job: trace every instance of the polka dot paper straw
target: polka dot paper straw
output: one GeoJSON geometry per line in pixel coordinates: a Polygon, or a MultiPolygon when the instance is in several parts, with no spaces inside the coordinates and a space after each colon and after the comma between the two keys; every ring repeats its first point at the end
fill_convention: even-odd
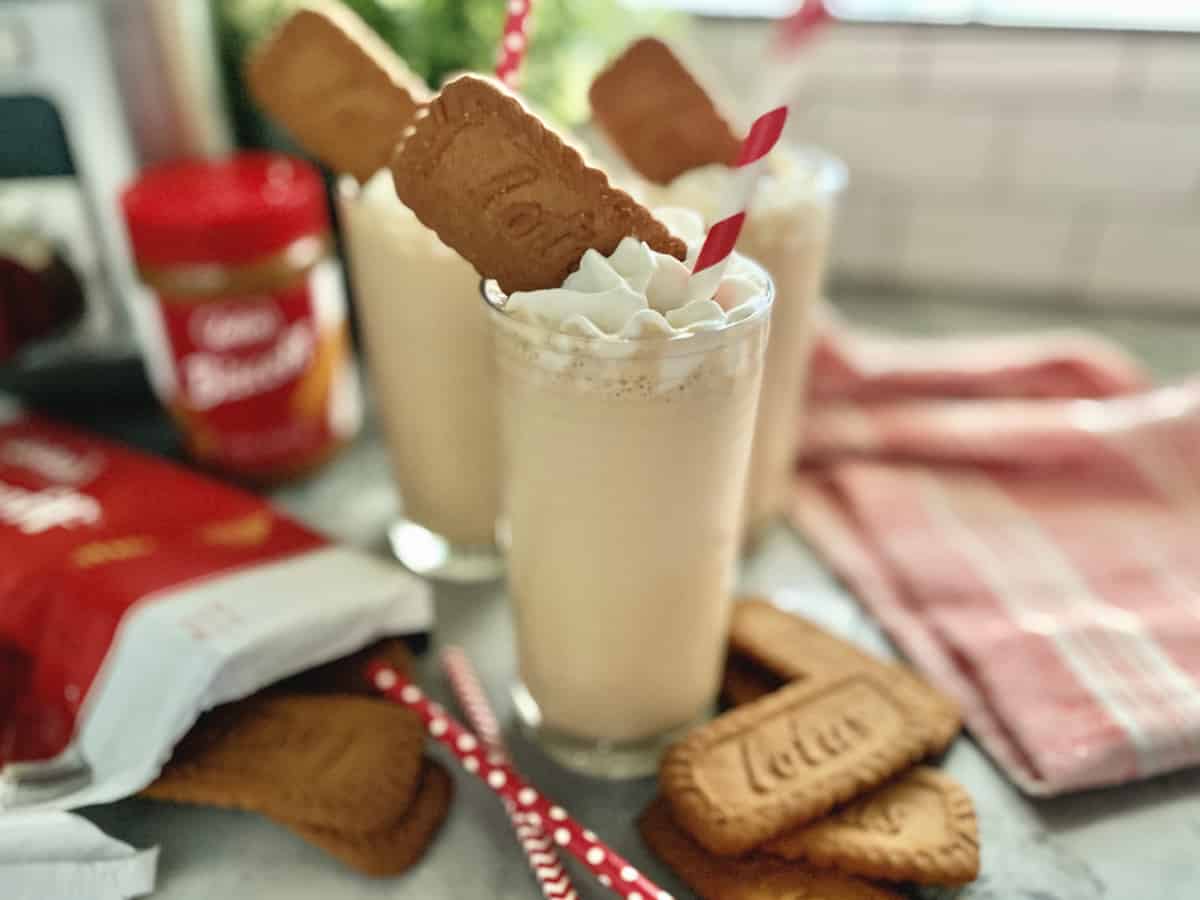
{"type": "Polygon", "coordinates": [[[754,123],[742,146],[741,152],[733,167],[739,171],[731,184],[730,194],[724,200],[725,216],[711,226],[695,264],[689,286],[689,299],[707,299],[713,297],[720,283],[743,226],[768,154],[779,141],[787,120],[788,107],[781,106],[761,116],[754,123]]]}
{"type": "MultiPolygon", "coordinates": [[[[500,727],[470,659],[460,647],[452,646],[443,651],[441,659],[456,698],[485,750],[501,758],[508,759],[500,727]]],[[[507,813],[533,872],[547,900],[576,900],[577,896],[568,876],[562,868],[551,838],[544,830],[540,822],[521,812],[511,800],[504,798],[507,813]]]]}
{"type": "Polygon", "coordinates": [[[563,808],[541,794],[512,768],[504,755],[488,751],[473,734],[452,718],[439,705],[428,700],[419,688],[400,675],[394,667],[382,662],[374,662],[368,668],[368,676],[381,694],[415,711],[421,718],[429,735],[449,750],[464,769],[486,783],[495,793],[513,803],[531,822],[545,829],[555,844],[575,857],[595,875],[600,883],[627,900],[671,900],[671,895],[659,888],[594,834],[577,823],[563,808]]]}
{"type": "Polygon", "coordinates": [[[520,70],[528,44],[527,25],[533,0],[506,0],[507,15],[497,60],[496,76],[508,86],[514,88],[518,86],[520,70]]]}

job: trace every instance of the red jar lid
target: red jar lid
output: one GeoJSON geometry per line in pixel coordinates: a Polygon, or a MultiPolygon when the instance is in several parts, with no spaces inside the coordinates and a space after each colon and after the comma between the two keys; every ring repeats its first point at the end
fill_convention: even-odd
{"type": "Polygon", "coordinates": [[[141,266],[204,265],[238,265],[280,251],[297,239],[327,230],[328,220],[323,182],[317,170],[306,162],[282,155],[260,152],[243,152],[224,160],[196,160],[166,164],[145,171],[123,194],[122,201],[134,255],[141,266]]]}

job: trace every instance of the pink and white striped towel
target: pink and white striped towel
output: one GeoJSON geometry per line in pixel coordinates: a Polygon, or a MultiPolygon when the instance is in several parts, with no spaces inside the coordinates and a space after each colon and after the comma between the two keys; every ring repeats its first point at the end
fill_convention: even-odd
{"type": "Polygon", "coordinates": [[[1095,338],[1059,337],[919,340],[858,336],[833,322],[815,356],[805,455],[796,480],[792,520],[885,627],[912,662],[963,702],[970,731],[1023,790],[1042,795],[1113,784],[1200,763],[1200,378],[1155,390],[1122,352],[1095,338]]]}

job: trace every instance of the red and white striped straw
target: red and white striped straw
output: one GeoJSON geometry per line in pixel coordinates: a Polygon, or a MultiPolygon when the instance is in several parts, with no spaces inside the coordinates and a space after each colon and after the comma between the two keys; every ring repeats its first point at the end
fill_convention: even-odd
{"type": "MultiPolygon", "coordinates": [[[[508,753],[503,741],[501,729],[473,665],[461,647],[451,646],[442,651],[441,661],[457,700],[485,750],[499,758],[508,759],[508,753]]],[[[513,802],[505,798],[504,804],[511,823],[525,853],[530,866],[547,900],[576,900],[577,894],[562,866],[551,839],[542,828],[540,820],[534,820],[517,809],[513,802]]]]}
{"type": "MultiPolygon", "coordinates": [[[[710,228],[695,265],[689,285],[689,300],[706,299],[714,296],[738,240],[765,164],[765,158],[779,141],[788,117],[788,106],[767,102],[761,105],[775,107],[754,122],[743,144],[740,155],[734,165],[738,175],[731,181],[728,195],[724,198],[723,217],[710,228]]],[[[795,12],[781,20],[776,27],[773,55],[778,62],[763,67],[763,97],[785,100],[790,91],[791,82],[781,70],[784,61],[821,31],[831,18],[823,0],[803,0],[795,12]]]]}
{"type": "Polygon", "coordinates": [[[802,50],[808,48],[816,37],[834,21],[823,0],[802,0],[793,13],[778,20],[772,31],[764,63],[760,68],[753,109],[773,108],[794,95],[808,68],[804,63],[802,50]]]}
{"type": "Polygon", "coordinates": [[[508,756],[503,740],[502,731],[474,667],[464,650],[458,646],[449,646],[444,649],[441,655],[442,666],[449,680],[456,699],[466,715],[468,723],[487,750],[508,756]]]}
{"type": "Polygon", "coordinates": [[[496,76],[507,85],[515,89],[518,85],[520,71],[528,44],[527,25],[532,6],[533,0],[506,0],[507,14],[499,51],[497,57],[496,76]]]}
{"type": "Polygon", "coordinates": [[[774,52],[779,55],[789,55],[821,31],[823,26],[831,22],[832,18],[823,0],[802,0],[800,6],[791,14],[779,20],[775,28],[774,52]]]}
{"type": "Polygon", "coordinates": [[[452,753],[464,769],[488,785],[495,793],[511,802],[532,821],[550,830],[554,843],[572,855],[597,877],[600,883],[626,900],[672,900],[671,895],[658,887],[592,832],[583,827],[562,808],[525,781],[503,755],[486,752],[477,737],[450,716],[439,705],[428,700],[420,689],[405,678],[390,664],[377,660],[368,666],[367,673],[371,682],[382,695],[416,712],[423,722],[428,734],[452,753]]]}
{"type": "Polygon", "coordinates": [[[689,299],[708,299],[714,296],[723,276],[743,226],[759,180],[766,165],[765,158],[779,141],[787,121],[788,107],[780,106],[761,116],[754,122],[743,144],[733,169],[738,170],[731,182],[729,194],[724,199],[724,216],[711,226],[695,264],[689,285],[689,299]]]}

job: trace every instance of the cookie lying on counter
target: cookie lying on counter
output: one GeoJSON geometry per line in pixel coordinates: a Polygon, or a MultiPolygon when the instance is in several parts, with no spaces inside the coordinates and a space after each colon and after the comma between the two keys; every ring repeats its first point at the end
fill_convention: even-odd
{"type": "Polygon", "coordinates": [[[945,750],[962,726],[957,705],[904,665],[881,660],[764,600],[750,598],[735,605],[724,694],[737,708],[694,730],[666,752],[659,773],[660,793],[638,822],[644,842],[703,898],[714,900],[764,900],[809,896],[838,900],[883,900],[900,896],[874,881],[954,886],[975,880],[980,866],[978,827],[972,802],[964,788],[943,772],[914,763],[945,750]]]}
{"type": "Polygon", "coordinates": [[[822,900],[901,900],[901,896],[895,892],[837,872],[789,864],[761,854],[732,859],[713,855],[694,841],[688,833],[676,824],[667,801],[660,797],[652,802],[638,820],[639,833],[650,850],[666,863],[702,898],[714,900],[765,900],[813,897],[822,900]]]}
{"type": "Polygon", "coordinates": [[[962,728],[962,714],[956,702],[935,688],[907,666],[880,659],[822,629],[813,623],[780,609],[764,598],[745,598],[736,603],[730,630],[730,654],[722,693],[733,706],[748,702],[784,685],[799,680],[827,679],[838,673],[859,672],[872,675],[891,686],[902,703],[918,715],[926,732],[926,749],[929,755],[942,754],[962,728]]]}
{"type": "Polygon", "coordinates": [[[424,729],[415,715],[392,704],[364,696],[370,690],[362,679],[363,658],[383,657],[406,670],[411,660],[402,642],[390,639],[349,657],[296,676],[256,696],[217,708],[203,716],[182,740],[157,780],[142,795],[156,800],[239,809],[263,814],[360,872],[377,877],[399,875],[420,860],[436,836],[450,808],[454,784],[442,765],[423,755],[424,729]]]}

